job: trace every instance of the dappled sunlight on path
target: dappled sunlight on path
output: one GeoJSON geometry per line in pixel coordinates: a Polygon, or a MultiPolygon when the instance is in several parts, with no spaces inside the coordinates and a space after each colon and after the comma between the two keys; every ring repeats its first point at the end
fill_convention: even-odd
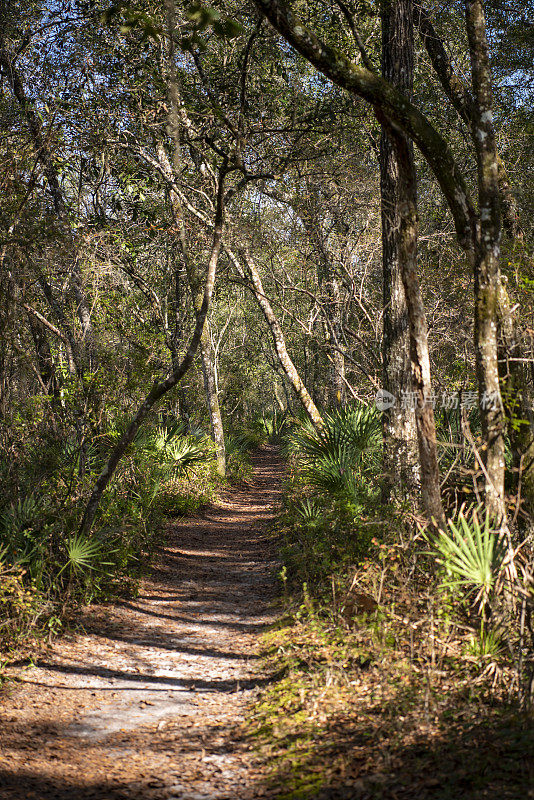
{"type": "Polygon", "coordinates": [[[235,732],[246,711],[247,702],[267,678],[256,672],[258,635],[275,616],[276,594],[274,551],[268,528],[281,495],[282,462],[274,448],[264,447],[254,455],[254,477],[250,486],[228,490],[217,505],[207,508],[202,516],[174,524],[156,565],[137,598],[86,609],[82,619],[85,633],[57,642],[31,664],[13,667],[10,674],[16,679],[2,700],[0,728],[0,800],[52,799],[68,800],[169,800],[173,798],[259,798],[253,757],[247,744],[236,739],[235,732]]]}

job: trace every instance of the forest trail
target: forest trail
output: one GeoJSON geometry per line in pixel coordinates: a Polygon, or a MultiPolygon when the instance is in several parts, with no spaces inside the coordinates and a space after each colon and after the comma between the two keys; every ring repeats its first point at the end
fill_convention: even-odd
{"type": "Polygon", "coordinates": [[[187,519],[174,524],[159,559],[136,599],[87,609],[82,618],[85,633],[58,640],[30,666],[11,667],[10,674],[16,679],[2,699],[0,718],[0,800],[179,800],[215,800],[262,797],[252,751],[236,734],[252,694],[267,678],[256,671],[258,635],[275,616],[276,584],[273,571],[275,554],[267,529],[280,499],[283,464],[274,447],[264,447],[253,456],[254,476],[249,486],[229,489],[216,506],[209,507],[201,517],[187,519]]]}

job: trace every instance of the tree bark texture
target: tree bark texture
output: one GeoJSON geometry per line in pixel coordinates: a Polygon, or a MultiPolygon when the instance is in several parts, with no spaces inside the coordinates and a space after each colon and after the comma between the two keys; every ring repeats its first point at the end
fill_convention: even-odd
{"type": "MultiPolygon", "coordinates": [[[[393,406],[383,412],[384,449],[383,454],[383,499],[387,502],[392,492],[401,497],[415,495],[419,488],[420,478],[415,410],[409,399],[413,390],[410,350],[409,318],[399,259],[400,214],[399,209],[399,174],[397,160],[391,140],[383,125],[380,146],[380,180],[381,202],[383,303],[383,329],[382,346],[383,388],[397,400],[393,406]]],[[[383,0],[381,12],[382,34],[382,75],[410,97],[413,85],[413,39],[410,7],[411,3],[383,0]]]]}
{"type": "Polygon", "coordinates": [[[504,456],[504,412],[500,389],[498,363],[497,309],[501,282],[500,267],[501,214],[499,190],[499,174],[493,122],[491,76],[483,4],[480,0],[466,0],[465,6],[467,31],[471,61],[471,69],[474,100],[473,114],[476,133],[473,139],[476,148],[479,198],[479,224],[474,255],[475,309],[475,338],[476,360],[483,441],[483,458],[485,466],[485,488],[486,504],[492,514],[505,519],[504,492],[505,461],[504,456]]]}

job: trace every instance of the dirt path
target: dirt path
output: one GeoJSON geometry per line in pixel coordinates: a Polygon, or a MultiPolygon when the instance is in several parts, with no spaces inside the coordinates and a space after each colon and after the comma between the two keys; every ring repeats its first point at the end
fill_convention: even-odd
{"type": "Polygon", "coordinates": [[[254,456],[254,480],[250,487],[230,491],[201,517],[176,524],[155,570],[135,600],[88,609],[83,620],[86,634],[59,641],[32,666],[12,669],[17,682],[0,704],[0,800],[94,800],[202,800],[263,797],[248,745],[235,739],[236,723],[243,719],[250,696],[265,679],[255,669],[258,634],[275,614],[276,587],[272,569],[274,555],[266,528],[281,493],[282,464],[275,450],[266,446],[254,456]]]}

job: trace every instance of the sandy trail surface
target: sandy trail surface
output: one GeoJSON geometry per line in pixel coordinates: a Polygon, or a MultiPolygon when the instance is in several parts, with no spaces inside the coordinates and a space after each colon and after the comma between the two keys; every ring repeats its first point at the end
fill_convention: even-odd
{"type": "Polygon", "coordinates": [[[138,598],[87,608],[82,616],[84,633],[58,640],[31,664],[11,667],[14,680],[0,699],[0,800],[127,800],[215,800],[266,797],[251,746],[239,736],[239,727],[254,692],[269,678],[258,671],[258,636],[276,616],[275,556],[269,527],[281,495],[282,463],[275,449],[264,446],[253,458],[254,474],[249,486],[229,489],[218,504],[205,510],[201,516],[174,524],[149,579],[144,581],[138,598]]]}

